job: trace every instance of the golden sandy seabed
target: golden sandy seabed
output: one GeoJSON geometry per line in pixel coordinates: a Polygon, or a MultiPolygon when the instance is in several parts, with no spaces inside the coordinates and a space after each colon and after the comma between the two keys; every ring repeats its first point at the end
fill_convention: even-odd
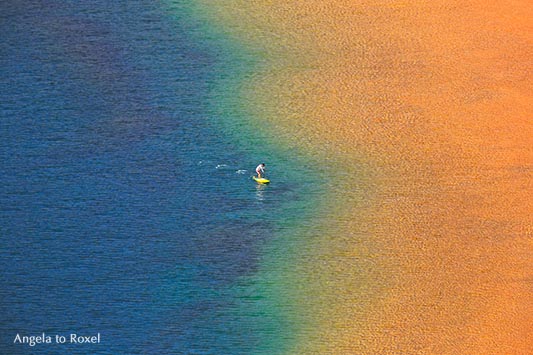
{"type": "Polygon", "coordinates": [[[262,69],[243,83],[242,92],[259,124],[304,154],[313,155],[334,170],[330,201],[326,203],[330,218],[324,220],[325,235],[314,242],[312,255],[297,255],[294,278],[308,301],[301,313],[308,325],[302,325],[299,343],[295,345],[293,354],[533,354],[533,225],[532,220],[533,112],[532,108],[533,2],[522,0],[505,2],[469,1],[338,1],[231,1],[209,5],[213,21],[219,21],[224,32],[239,39],[266,58],[262,69]]]}

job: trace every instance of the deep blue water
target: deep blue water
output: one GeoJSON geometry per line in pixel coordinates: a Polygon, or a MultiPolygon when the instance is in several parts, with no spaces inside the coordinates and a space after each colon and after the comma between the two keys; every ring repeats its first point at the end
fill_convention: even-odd
{"type": "Polygon", "coordinates": [[[203,35],[184,4],[176,3],[172,9],[153,1],[5,1],[1,2],[0,149],[2,160],[0,278],[0,354],[252,354],[277,326],[276,316],[265,313],[249,315],[239,311],[239,297],[234,290],[238,280],[255,273],[261,247],[275,232],[274,214],[284,201],[298,198],[298,188],[281,182],[259,191],[249,178],[259,159],[269,159],[232,142],[212,124],[219,118],[213,116],[211,91],[223,71],[232,67],[226,50],[203,35]],[[39,344],[34,347],[12,343],[16,334],[37,335],[41,333],[67,335],[71,333],[86,335],[101,334],[101,345],[39,344]]]}

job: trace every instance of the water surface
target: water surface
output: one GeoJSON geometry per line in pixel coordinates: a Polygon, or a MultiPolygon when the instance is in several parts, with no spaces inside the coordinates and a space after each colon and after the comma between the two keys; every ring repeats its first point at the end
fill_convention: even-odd
{"type": "Polygon", "coordinates": [[[261,273],[262,254],[273,239],[290,233],[291,221],[305,212],[312,179],[298,184],[291,170],[307,171],[302,162],[291,160],[248,128],[243,142],[235,140],[244,124],[239,110],[218,99],[226,78],[239,76],[254,58],[231,54],[231,49],[206,34],[204,25],[195,20],[187,2],[177,2],[170,6],[146,1],[127,2],[29,2],[7,1],[2,4],[1,103],[1,152],[2,156],[1,219],[1,352],[12,354],[144,354],[224,354],[277,353],[288,333],[283,317],[269,297],[273,293],[261,273]],[[101,333],[101,345],[12,345],[15,335],[39,335],[42,331],[50,335],[76,333],[86,335],[101,333]],[[265,160],[275,182],[267,187],[257,187],[250,179],[254,167],[265,160]]]}

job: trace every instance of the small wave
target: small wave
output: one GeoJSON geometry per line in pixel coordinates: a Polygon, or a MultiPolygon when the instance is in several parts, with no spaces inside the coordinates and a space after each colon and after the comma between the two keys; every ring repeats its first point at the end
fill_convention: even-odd
{"type": "Polygon", "coordinates": [[[239,174],[244,174],[248,171],[246,170],[244,170],[240,169],[242,170],[237,170],[236,173],[239,174]]]}
{"type": "Polygon", "coordinates": [[[216,169],[219,169],[225,167],[229,166],[226,164],[218,164],[216,167],[216,169]]]}

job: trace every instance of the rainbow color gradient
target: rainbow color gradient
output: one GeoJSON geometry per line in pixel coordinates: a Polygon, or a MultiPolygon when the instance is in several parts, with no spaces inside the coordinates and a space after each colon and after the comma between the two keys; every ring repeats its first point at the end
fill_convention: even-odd
{"type": "Polygon", "coordinates": [[[293,335],[283,351],[296,354],[531,354],[533,338],[532,275],[533,266],[532,209],[533,116],[531,90],[532,26],[533,5],[526,1],[501,3],[446,1],[336,1],[198,2],[198,12],[223,36],[258,58],[252,72],[242,76],[234,92],[251,118],[247,125],[297,155],[311,160],[324,173],[328,198],[318,202],[316,225],[291,230],[304,244],[268,254],[260,272],[271,275],[271,286],[285,295],[276,301],[293,335]],[[272,268],[278,263],[288,264],[282,268],[272,268]]]}

